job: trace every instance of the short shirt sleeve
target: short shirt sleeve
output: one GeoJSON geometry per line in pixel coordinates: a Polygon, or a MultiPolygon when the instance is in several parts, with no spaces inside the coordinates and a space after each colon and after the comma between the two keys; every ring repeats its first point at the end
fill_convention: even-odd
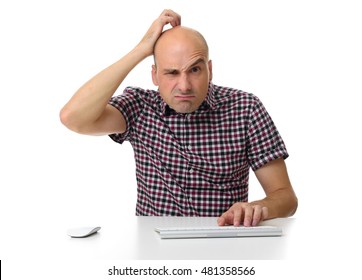
{"type": "Polygon", "coordinates": [[[275,125],[270,116],[261,102],[256,96],[255,98],[255,103],[252,109],[250,119],[248,130],[248,142],[247,155],[249,164],[254,171],[261,167],[267,163],[278,158],[283,158],[285,159],[289,156],[283,141],[275,125]]]}
{"type": "Polygon", "coordinates": [[[113,134],[109,135],[111,139],[118,143],[122,144],[126,140],[130,137],[130,132],[133,124],[137,119],[144,103],[141,99],[142,99],[139,93],[140,89],[129,87],[127,87],[121,95],[115,96],[110,99],[109,104],[113,106],[120,111],[125,119],[127,126],[126,131],[121,134],[113,134]]]}

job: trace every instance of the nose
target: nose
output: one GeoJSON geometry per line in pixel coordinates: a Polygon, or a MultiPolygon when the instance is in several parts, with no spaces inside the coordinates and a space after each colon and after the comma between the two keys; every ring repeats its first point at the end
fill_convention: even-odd
{"type": "Polygon", "coordinates": [[[189,77],[186,73],[182,73],[179,78],[178,84],[178,88],[180,92],[184,93],[188,93],[191,89],[191,85],[189,77]]]}

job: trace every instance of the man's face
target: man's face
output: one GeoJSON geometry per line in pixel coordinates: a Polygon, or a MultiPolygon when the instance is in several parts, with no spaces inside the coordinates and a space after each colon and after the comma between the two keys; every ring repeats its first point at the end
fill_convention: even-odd
{"type": "Polygon", "coordinates": [[[212,77],[212,65],[208,58],[207,50],[203,44],[193,36],[184,36],[184,34],[177,34],[174,36],[163,37],[161,42],[157,45],[155,52],[156,56],[156,65],[153,66],[152,72],[152,76],[154,84],[159,87],[159,91],[162,98],[171,108],[180,113],[189,113],[194,111],[199,107],[206,97],[208,92],[208,85],[212,77]]]}

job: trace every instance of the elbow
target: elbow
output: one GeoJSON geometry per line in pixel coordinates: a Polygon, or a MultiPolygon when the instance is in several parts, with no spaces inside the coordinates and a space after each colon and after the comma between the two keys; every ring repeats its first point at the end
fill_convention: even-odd
{"type": "Polygon", "coordinates": [[[60,111],[59,116],[61,122],[64,126],[68,126],[67,125],[69,122],[69,114],[67,110],[63,107],[60,111]]]}
{"type": "Polygon", "coordinates": [[[80,128],[75,121],[76,119],[71,111],[65,107],[63,107],[60,112],[59,114],[60,122],[66,127],[71,130],[75,132],[80,133],[81,129],[80,128]]]}
{"type": "Polygon", "coordinates": [[[292,198],[290,200],[290,209],[289,216],[293,216],[296,212],[298,208],[298,199],[296,195],[294,194],[292,198]]]}

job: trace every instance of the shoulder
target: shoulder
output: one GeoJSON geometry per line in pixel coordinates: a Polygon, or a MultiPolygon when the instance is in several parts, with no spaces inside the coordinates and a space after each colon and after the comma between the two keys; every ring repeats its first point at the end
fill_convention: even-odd
{"type": "Polygon", "coordinates": [[[261,103],[258,97],[252,93],[247,92],[240,89],[229,87],[223,86],[213,85],[213,98],[217,106],[230,106],[253,108],[261,103]]]}
{"type": "Polygon", "coordinates": [[[145,89],[138,87],[129,86],[124,89],[123,94],[124,95],[128,96],[132,96],[144,99],[148,99],[152,100],[159,96],[158,91],[153,90],[149,89],[145,89]]]}
{"type": "Polygon", "coordinates": [[[159,95],[157,91],[148,89],[145,89],[138,87],[129,86],[124,89],[122,93],[118,95],[112,97],[110,102],[115,105],[117,104],[121,105],[122,104],[138,104],[136,103],[143,104],[151,104],[155,102],[157,102],[159,95]]]}

